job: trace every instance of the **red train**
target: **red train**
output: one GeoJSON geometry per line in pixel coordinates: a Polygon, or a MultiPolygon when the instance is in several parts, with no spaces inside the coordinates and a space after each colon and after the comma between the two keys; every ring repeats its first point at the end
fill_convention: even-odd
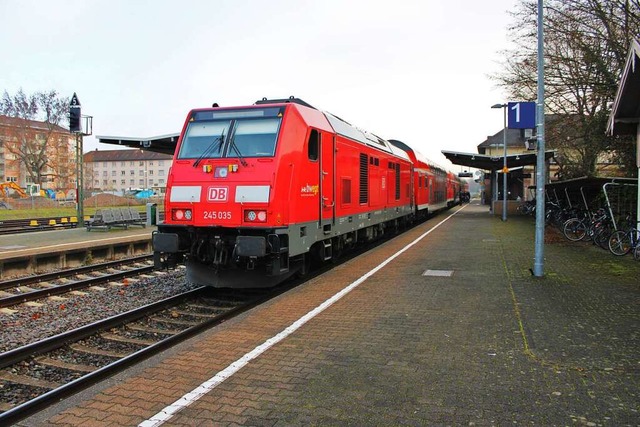
{"type": "Polygon", "coordinates": [[[330,260],[360,242],[376,239],[390,229],[395,230],[421,216],[459,203],[460,182],[456,176],[434,165],[401,141],[388,141],[361,130],[333,115],[318,110],[301,100],[292,97],[284,100],[261,100],[252,106],[198,109],[189,112],[177,146],[168,179],[165,203],[165,220],[153,235],[154,263],[157,268],[169,268],[186,261],[188,279],[197,283],[219,287],[263,287],[275,285],[294,273],[305,273],[312,262],[330,260]]]}

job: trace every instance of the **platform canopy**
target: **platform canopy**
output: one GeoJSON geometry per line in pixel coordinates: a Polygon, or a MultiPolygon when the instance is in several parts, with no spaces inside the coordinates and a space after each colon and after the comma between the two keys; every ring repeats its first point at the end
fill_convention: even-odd
{"type": "MultiPolygon", "coordinates": [[[[636,165],[638,168],[637,184],[640,189],[640,39],[637,38],[632,41],[612,109],[607,126],[607,133],[614,135],[635,135],[637,148],[636,149],[636,165]]],[[[636,207],[635,205],[637,223],[640,224],[640,190],[637,196],[636,207]]]]}
{"type": "Polygon", "coordinates": [[[101,144],[102,143],[116,145],[122,145],[134,148],[142,149],[155,152],[172,155],[174,154],[179,136],[179,132],[175,134],[171,134],[147,138],[124,137],[114,136],[96,136],[101,144]]]}
{"type": "Polygon", "coordinates": [[[609,134],[620,135],[637,135],[637,127],[640,122],[640,38],[632,41],[628,55],[608,122],[607,131],[609,134]]]}
{"type": "MultiPolygon", "coordinates": [[[[471,167],[477,169],[493,171],[503,169],[504,156],[492,156],[470,153],[466,153],[442,150],[442,154],[450,161],[454,164],[471,167]]],[[[523,154],[515,154],[507,155],[507,168],[513,168],[536,164],[536,153],[525,153],[523,154]]],[[[548,160],[554,156],[555,151],[545,151],[545,160],[548,160]]]]}

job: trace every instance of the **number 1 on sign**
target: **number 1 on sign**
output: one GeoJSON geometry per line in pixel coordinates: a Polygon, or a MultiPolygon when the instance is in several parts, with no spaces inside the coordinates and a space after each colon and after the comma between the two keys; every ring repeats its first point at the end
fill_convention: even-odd
{"type": "Polygon", "coordinates": [[[515,115],[516,113],[515,119],[516,123],[519,123],[520,121],[520,103],[516,103],[510,108],[513,110],[515,110],[515,115]]]}

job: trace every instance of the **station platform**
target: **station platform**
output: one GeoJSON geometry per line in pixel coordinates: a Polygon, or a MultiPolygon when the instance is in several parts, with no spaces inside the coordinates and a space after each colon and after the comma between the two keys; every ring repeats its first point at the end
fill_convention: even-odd
{"type": "Polygon", "coordinates": [[[618,258],[591,245],[571,243],[550,234],[545,249],[544,278],[530,275],[534,254],[534,219],[516,216],[504,222],[488,213],[486,207],[473,202],[443,214],[297,288],[32,417],[18,425],[76,426],[361,425],[634,425],[640,424],[640,263],[629,256],[618,258]]]}
{"type": "Polygon", "coordinates": [[[17,275],[31,274],[49,269],[70,267],[82,265],[89,261],[95,262],[113,259],[118,256],[129,256],[138,254],[151,253],[151,234],[157,227],[147,227],[113,228],[106,231],[88,231],[84,228],[78,228],[40,231],[18,234],[1,235],[0,240],[0,279],[5,279],[17,275]]]}

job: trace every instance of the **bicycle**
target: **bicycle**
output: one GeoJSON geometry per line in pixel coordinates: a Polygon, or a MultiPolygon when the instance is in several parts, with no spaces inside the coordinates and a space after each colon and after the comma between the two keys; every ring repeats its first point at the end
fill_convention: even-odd
{"type": "Polygon", "coordinates": [[[562,229],[564,236],[571,241],[578,241],[591,239],[593,243],[605,248],[612,230],[612,222],[605,209],[601,208],[590,217],[584,212],[575,217],[564,222],[562,229]]]}
{"type": "Polygon", "coordinates": [[[639,260],[640,254],[638,251],[640,236],[640,231],[634,227],[630,227],[625,230],[619,230],[612,233],[608,241],[608,245],[610,252],[617,256],[623,256],[633,251],[634,258],[639,260]]]}

